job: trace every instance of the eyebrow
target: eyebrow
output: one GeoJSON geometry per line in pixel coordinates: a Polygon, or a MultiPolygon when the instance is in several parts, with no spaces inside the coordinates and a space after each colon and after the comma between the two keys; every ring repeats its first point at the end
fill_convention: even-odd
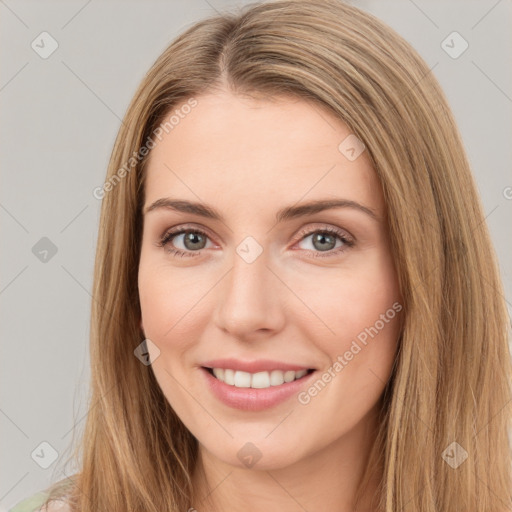
{"type": "MultiPolygon", "coordinates": [[[[280,222],[313,214],[329,209],[340,208],[351,208],[362,212],[369,216],[378,223],[379,219],[374,210],[355,201],[344,199],[320,199],[298,205],[294,205],[286,207],[278,211],[276,215],[276,222],[280,222]]],[[[180,212],[193,214],[207,218],[220,221],[224,223],[225,219],[216,209],[206,204],[185,200],[179,200],[168,198],[160,198],[144,209],[144,214],[159,209],[169,209],[180,212]]]]}

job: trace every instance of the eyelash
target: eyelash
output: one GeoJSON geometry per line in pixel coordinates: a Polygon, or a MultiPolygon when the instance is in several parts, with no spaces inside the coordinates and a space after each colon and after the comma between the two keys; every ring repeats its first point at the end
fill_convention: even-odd
{"type": "MultiPolygon", "coordinates": [[[[334,250],[325,251],[327,254],[323,256],[322,251],[308,251],[313,253],[314,257],[332,257],[340,254],[349,248],[354,247],[354,241],[346,236],[343,232],[335,228],[327,227],[326,228],[310,230],[301,230],[298,242],[302,241],[306,237],[316,233],[336,235],[343,243],[343,246],[334,250]]],[[[169,231],[165,233],[157,244],[158,247],[166,248],[166,251],[177,257],[192,257],[199,256],[202,251],[185,251],[178,249],[165,247],[171,242],[171,240],[175,237],[181,234],[192,233],[198,233],[205,237],[209,238],[208,234],[204,231],[198,228],[182,228],[175,231],[169,231]]]]}

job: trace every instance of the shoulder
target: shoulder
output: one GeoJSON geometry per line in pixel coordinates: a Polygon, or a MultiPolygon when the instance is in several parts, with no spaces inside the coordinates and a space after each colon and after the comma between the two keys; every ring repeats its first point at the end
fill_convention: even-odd
{"type": "Polygon", "coordinates": [[[44,505],[48,497],[48,493],[44,491],[41,491],[23,500],[10,509],[9,512],[70,512],[70,509],[66,501],[58,500],[50,501],[46,507],[44,505]]]}

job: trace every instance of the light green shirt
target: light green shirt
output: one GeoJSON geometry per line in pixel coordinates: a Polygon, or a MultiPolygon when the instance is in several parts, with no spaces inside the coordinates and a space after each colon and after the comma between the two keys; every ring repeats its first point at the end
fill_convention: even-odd
{"type": "Polygon", "coordinates": [[[25,499],[17,504],[7,512],[36,512],[44,503],[48,497],[48,493],[44,491],[41,491],[25,499]]]}

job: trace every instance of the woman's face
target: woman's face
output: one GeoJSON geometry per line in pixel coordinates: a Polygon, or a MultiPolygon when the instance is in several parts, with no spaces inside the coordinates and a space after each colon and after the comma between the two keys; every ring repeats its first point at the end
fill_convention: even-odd
{"type": "Polygon", "coordinates": [[[197,97],[195,107],[180,110],[171,129],[165,130],[151,152],[145,184],[144,223],[138,282],[142,314],[142,326],[153,357],[152,368],[161,389],[181,420],[198,440],[203,452],[226,464],[247,468],[256,462],[261,469],[283,467],[339,446],[356,446],[361,433],[375,417],[376,406],[391,372],[399,331],[401,301],[384,217],[385,207],[380,186],[367,154],[344,123],[317,105],[289,97],[269,100],[243,99],[225,92],[197,97]],[[217,379],[205,367],[216,367],[215,373],[228,382],[217,379]],[[323,202],[339,202],[340,206],[323,208],[323,202]],[[292,369],[315,370],[302,376],[292,369]]]}

